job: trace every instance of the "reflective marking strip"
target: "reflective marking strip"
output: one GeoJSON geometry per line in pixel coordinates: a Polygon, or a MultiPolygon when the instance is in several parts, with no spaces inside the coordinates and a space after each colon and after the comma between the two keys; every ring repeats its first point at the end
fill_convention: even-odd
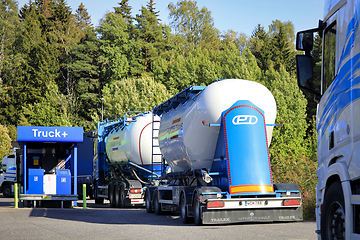
{"type": "Polygon", "coordinates": [[[174,120],[173,120],[172,124],[174,124],[178,122],[180,122],[181,118],[179,118],[174,120]]]}
{"type": "Polygon", "coordinates": [[[169,138],[172,139],[178,138],[178,134],[175,135],[169,138]]]}
{"type": "Polygon", "coordinates": [[[113,140],[118,140],[119,138],[120,137],[117,137],[113,138],[113,140]]]}
{"type": "Polygon", "coordinates": [[[259,192],[263,193],[268,192],[274,193],[273,185],[242,185],[240,186],[231,186],[230,189],[230,194],[241,193],[259,192]]]}
{"type": "Polygon", "coordinates": [[[141,140],[142,134],[145,128],[154,122],[151,122],[149,123],[145,126],[143,128],[140,133],[139,138],[139,156],[141,161],[141,165],[144,165],[143,158],[142,160],[141,147],[141,140]]]}

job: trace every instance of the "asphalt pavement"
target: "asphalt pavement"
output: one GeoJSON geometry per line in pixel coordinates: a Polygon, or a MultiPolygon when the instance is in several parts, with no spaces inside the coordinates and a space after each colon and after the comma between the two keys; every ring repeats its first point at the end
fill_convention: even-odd
{"type": "Polygon", "coordinates": [[[95,204],[93,200],[87,200],[87,209],[82,209],[82,201],[78,201],[78,206],[70,208],[31,208],[23,207],[21,203],[18,209],[14,208],[14,198],[4,198],[0,193],[0,239],[8,240],[19,239],[34,239],[38,240],[45,239],[49,239],[54,240],[59,239],[63,240],[68,239],[95,239],[99,240],[114,239],[199,239],[204,239],[208,240],[215,239],[272,239],[276,240],[287,239],[295,240],[312,239],[318,239],[315,233],[316,225],[315,221],[310,221],[283,223],[253,223],[225,225],[216,225],[196,226],[193,224],[183,224],[178,216],[173,214],[162,215],[148,214],[144,208],[127,208],[121,209],[111,208],[108,203],[101,205],[95,204]]]}

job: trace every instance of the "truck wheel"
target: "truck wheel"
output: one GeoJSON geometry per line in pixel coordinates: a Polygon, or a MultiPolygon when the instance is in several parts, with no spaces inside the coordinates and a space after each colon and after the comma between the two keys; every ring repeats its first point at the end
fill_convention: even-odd
{"type": "Polygon", "coordinates": [[[151,194],[149,189],[146,190],[146,195],[145,199],[146,209],[147,213],[153,213],[153,211],[151,201],[151,197],[150,193],[151,194]]]}
{"type": "Polygon", "coordinates": [[[116,206],[114,199],[115,201],[114,194],[114,184],[115,183],[111,182],[110,183],[108,186],[108,192],[110,204],[111,207],[115,207],[115,204],[116,206]]]}
{"type": "Polygon", "coordinates": [[[322,213],[321,216],[321,231],[322,239],[345,239],[345,210],[344,199],[341,184],[340,182],[335,182],[330,185],[325,195],[322,213]]]}
{"type": "Polygon", "coordinates": [[[201,206],[199,198],[199,194],[197,192],[194,199],[193,207],[194,211],[194,218],[195,224],[199,226],[202,225],[202,221],[201,206]]]}
{"type": "Polygon", "coordinates": [[[8,198],[12,197],[11,186],[10,184],[4,184],[2,187],[2,192],[4,197],[8,198]]]}
{"type": "Polygon", "coordinates": [[[120,187],[120,207],[122,208],[126,207],[126,190],[124,185],[122,184],[120,187]]]}
{"type": "Polygon", "coordinates": [[[114,190],[115,206],[117,207],[121,207],[120,192],[119,188],[120,189],[119,183],[116,182],[114,185],[114,190]]]}
{"type": "Polygon", "coordinates": [[[162,214],[161,205],[159,201],[158,191],[155,191],[154,194],[154,211],[156,215],[158,215],[162,214]]]}
{"type": "Polygon", "coordinates": [[[194,218],[188,217],[188,213],[186,205],[185,193],[181,195],[181,199],[180,203],[181,209],[181,218],[183,223],[186,224],[191,223],[193,219],[194,218]]]}
{"type": "Polygon", "coordinates": [[[98,192],[98,182],[95,182],[94,186],[93,184],[94,188],[94,192],[95,204],[103,204],[104,200],[104,198],[99,198],[98,195],[99,195],[98,192]]]}

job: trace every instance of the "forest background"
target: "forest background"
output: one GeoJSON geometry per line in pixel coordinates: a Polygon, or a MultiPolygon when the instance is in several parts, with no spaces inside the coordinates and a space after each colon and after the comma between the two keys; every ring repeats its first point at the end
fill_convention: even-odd
{"type": "MultiPolygon", "coordinates": [[[[121,0],[112,12],[107,13],[96,29],[92,24],[90,17],[84,5],[80,4],[74,15],[65,0],[33,0],[19,9],[15,0],[1,0],[0,11],[0,159],[9,153],[11,141],[16,141],[16,126],[83,126],[85,131],[93,131],[102,117],[102,105],[104,119],[114,119],[122,117],[126,111],[147,111],[190,85],[209,85],[217,79],[235,78],[256,81],[266,86],[273,94],[277,103],[277,122],[284,121],[284,124],[274,130],[270,151],[274,182],[283,183],[290,182],[298,184],[305,197],[303,201],[305,219],[314,219],[316,174],[317,165],[316,150],[315,112],[316,106],[311,97],[303,94],[297,87],[295,67],[294,27],[292,23],[275,20],[266,28],[260,25],[255,26],[251,37],[231,30],[222,33],[214,27],[214,20],[206,7],[199,9],[195,1],[183,0],[169,4],[169,25],[162,24],[158,16],[155,0],[149,0],[147,5],[142,7],[136,17],[132,17],[132,9],[127,0],[121,0]]],[[[314,50],[312,54],[315,61],[315,74],[319,75],[321,48],[320,38],[316,37],[314,50]]]]}

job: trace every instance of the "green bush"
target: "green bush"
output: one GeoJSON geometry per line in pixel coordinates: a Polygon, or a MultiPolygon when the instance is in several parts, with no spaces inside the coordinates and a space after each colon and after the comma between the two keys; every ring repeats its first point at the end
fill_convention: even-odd
{"type": "MultiPolygon", "coordinates": [[[[316,175],[317,165],[317,161],[315,161],[300,155],[295,161],[295,157],[284,159],[281,157],[277,159],[277,164],[272,166],[273,174],[273,179],[275,183],[294,183],[298,185],[303,196],[307,196],[302,200],[303,208],[303,218],[307,220],[315,220],[316,193],[316,189],[317,180],[316,175]]],[[[277,158],[277,156],[274,157],[277,158]]]]}
{"type": "Polygon", "coordinates": [[[9,136],[9,132],[6,126],[4,126],[0,124],[0,161],[2,161],[3,157],[4,157],[10,154],[11,144],[11,139],[9,136]]]}

